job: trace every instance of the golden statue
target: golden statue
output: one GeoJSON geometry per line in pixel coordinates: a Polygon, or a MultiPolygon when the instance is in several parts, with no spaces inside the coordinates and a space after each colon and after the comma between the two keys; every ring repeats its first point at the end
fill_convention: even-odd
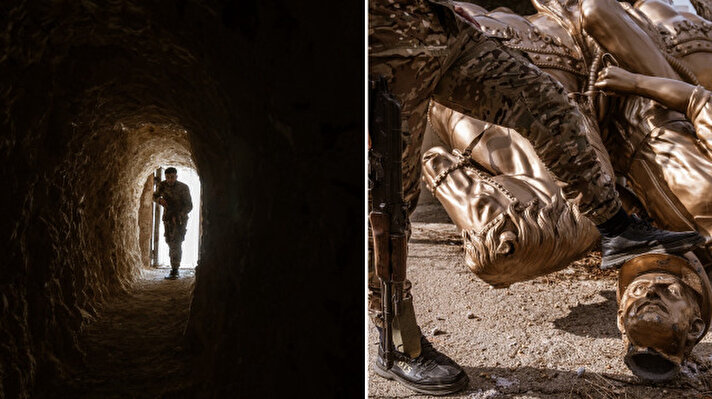
{"type": "Polygon", "coordinates": [[[436,103],[431,103],[429,119],[436,133],[456,154],[452,154],[439,146],[426,152],[423,158],[423,178],[433,194],[443,205],[452,220],[462,230],[467,264],[481,279],[498,288],[562,269],[581,256],[597,242],[599,234],[594,225],[565,200],[559,187],[536,155],[531,143],[514,130],[473,119],[436,103]],[[467,147],[478,139],[478,143],[467,152],[467,147]]]}
{"type": "MultiPolygon", "coordinates": [[[[707,182],[712,172],[710,166],[712,142],[706,132],[695,128],[684,115],[685,109],[665,107],[658,102],[632,95],[617,100],[608,108],[609,118],[600,128],[618,176],[625,176],[646,210],[660,226],[673,229],[693,228],[705,236],[709,246],[712,236],[712,216],[706,194],[707,182]]],[[[610,0],[582,2],[589,5],[588,12],[584,12],[583,25],[608,52],[623,66],[632,71],[673,79],[683,79],[694,84],[711,85],[712,81],[707,65],[712,61],[712,37],[709,22],[691,14],[680,14],[667,4],[659,1],[638,1],[635,8],[610,0]],[[650,39],[629,43],[623,42],[644,30],[650,39]],[[614,34],[603,34],[608,30],[614,34]],[[650,45],[656,43],[657,49],[650,45]]],[[[695,252],[706,265],[710,265],[709,250],[695,252]]]]}
{"type": "MultiPolygon", "coordinates": [[[[619,68],[608,68],[598,76],[604,62],[622,64],[629,69],[675,80],[712,83],[706,76],[709,53],[704,45],[708,29],[696,28],[693,41],[679,26],[705,27],[711,23],[695,16],[671,14],[668,4],[652,1],[637,2],[635,8],[609,0],[586,0],[579,2],[533,1],[540,13],[525,18],[501,8],[490,12],[469,3],[459,3],[487,34],[497,37],[507,46],[525,52],[533,63],[559,81],[589,116],[589,122],[583,127],[605,168],[624,178],[633,194],[623,199],[628,208],[649,213],[660,227],[680,230],[695,229],[712,242],[712,203],[707,194],[712,188],[712,156],[710,149],[709,93],[702,86],[686,85],[680,98],[658,98],[641,90],[617,90],[625,96],[612,99],[595,93],[601,89],[608,91],[617,89],[607,81],[626,72],[619,68]],[[692,41],[695,45],[691,49],[675,47],[692,41]],[[674,27],[664,31],[663,24],[674,27]]],[[[586,253],[599,235],[591,223],[579,215],[575,203],[566,202],[559,187],[538,158],[531,144],[514,130],[472,119],[434,102],[428,111],[431,127],[452,152],[434,147],[423,156],[423,179],[462,232],[467,264],[480,278],[498,288],[561,269],[586,253]]],[[[620,272],[618,325],[629,348],[624,362],[641,378],[658,381],[674,377],[682,360],[706,333],[710,323],[709,279],[698,259],[690,253],[685,259],[670,255],[645,255],[623,264],[620,272]],[[663,288],[678,292],[672,300],[667,293],[656,300],[668,302],[648,307],[645,293],[661,293],[663,288]]],[[[709,248],[695,252],[710,266],[709,248]]]]}

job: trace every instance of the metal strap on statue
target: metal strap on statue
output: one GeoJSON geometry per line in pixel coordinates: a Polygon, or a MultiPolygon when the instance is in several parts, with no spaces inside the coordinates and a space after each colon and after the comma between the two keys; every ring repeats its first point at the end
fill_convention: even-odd
{"type": "MultiPolygon", "coordinates": [[[[468,165],[477,167],[471,158],[471,153],[474,148],[488,131],[496,125],[488,124],[488,126],[478,135],[474,138],[461,154],[456,148],[451,152],[458,157],[458,161],[454,163],[437,175],[434,180],[433,186],[431,190],[433,197],[436,197],[436,190],[449,174],[454,171],[468,165]]],[[[504,194],[510,194],[504,188],[504,194]]]]}
{"type": "Polygon", "coordinates": [[[586,92],[584,93],[588,99],[587,104],[590,113],[601,123],[607,114],[599,102],[598,98],[599,91],[593,86],[597,80],[599,72],[606,66],[611,65],[618,66],[619,64],[613,55],[604,51],[598,43],[595,43],[595,51],[592,64],[589,70],[589,73],[586,92]],[[607,58],[609,61],[605,62],[607,58]]]}

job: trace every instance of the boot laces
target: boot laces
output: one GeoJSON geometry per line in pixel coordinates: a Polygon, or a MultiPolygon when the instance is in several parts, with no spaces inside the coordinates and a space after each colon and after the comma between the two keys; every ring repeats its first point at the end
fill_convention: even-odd
{"type": "MultiPolygon", "coordinates": [[[[443,354],[437,351],[427,339],[423,336],[421,336],[421,353],[417,358],[412,358],[406,354],[396,350],[395,353],[396,358],[405,362],[416,364],[426,371],[432,370],[441,364],[445,364],[449,363],[449,359],[443,354]]],[[[381,355],[381,350],[379,345],[379,355],[381,355]]]]}
{"type": "Polygon", "coordinates": [[[650,232],[658,230],[647,221],[640,218],[636,216],[632,216],[632,221],[633,227],[639,230],[643,231],[650,232]]]}
{"type": "Polygon", "coordinates": [[[421,342],[421,354],[418,359],[423,359],[422,362],[423,365],[433,364],[435,366],[441,363],[444,364],[449,362],[449,359],[443,354],[436,350],[428,340],[424,337],[422,337],[421,342]]]}
{"type": "Polygon", "coordinates": [[[437,367],[439,365],[438,364],[435,360],[427,358],[421,354],[420,356],[413,360],[416,364],[420,365],[424,370],[428,371],[433,369],[437,367]]]}
{"type": "Polygon", "coordinates": [[[402,361],[420,366],[423,370],[428,371],[434,369],[438,364],[436,361],[426,356],[426,352],[421,350],[421,354],[416,358],[412,358],[406,354],[396,351],[396,358],[402,361]]]}

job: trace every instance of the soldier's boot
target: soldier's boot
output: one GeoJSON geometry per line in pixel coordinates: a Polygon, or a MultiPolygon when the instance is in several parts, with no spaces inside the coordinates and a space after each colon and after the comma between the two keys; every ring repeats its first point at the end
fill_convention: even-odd
{"type": "Polygon", "coordinates": [[[171,271],[168,276],[165,277],[165,279],[175,279],[179,278],[179,266],[176,266],[172,265],[172,267],[171,271]]]}
{"type": "Polygon", "coordinates": [[[395,351],[395,357],[392,367],[387,370],[382,348],[383,344],[383,329],[376,327],[379,333],[380,341],[378,356],[375,362],[374,371],[382,377],[399,382],[414,391],[431,395],[445,395],[458,392],[466,388],[469,383],[469,377],[458,364],[447,356],[433,348],[432,344],[422,335],[420,339],[421,352],[419,356],[412,358],[403,352],[395,351]]]}
{"type": "Polygon", "coordinates": [[[182,254],[182,250],[181,246],[182,242],[177,240],[173,240],[168,243],[169,247],[169,256],[172,270],[166,279],[175,279],[179,277],[179,273],[178,271],[180,266],[182,254]]]}
{"type": "Polygon", "coordinates": [[[602,257],[601,268],[606,269],[620,266],[625,262],[640,255],[648,253],[657,253],[680,254],[694,249],[705,242],[705,238],[695,231],[675,232],[657,229],[635,215],[628,216],[621,210],[617,215],[613,217],[611,226],[597,226],[601,234],[601,251],[602,257]]]}

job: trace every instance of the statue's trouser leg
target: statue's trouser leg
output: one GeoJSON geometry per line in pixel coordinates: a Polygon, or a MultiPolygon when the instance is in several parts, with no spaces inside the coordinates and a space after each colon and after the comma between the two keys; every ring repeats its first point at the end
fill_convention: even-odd
{"type": "Polygon", "coordinates": [[[625,116],[622,128],[612,131],[606,140],[616,171],[627,178],[634,191],[648,212],[661,228],[672,230],[695,230],[707,238],[707,245],[712,244],[712,200],[709,194],[712,189],[712,155],[696,140],[694,126],[680,113],[665,108],[652,100],[632,97],[625,102],[620,113],[625,116]]]}
{"type": "MultiPolygon", "coordinates": [[[[566,95],[563,87],[520,55],[506,49],[500,44],[470,27],[463,30],[457,37],[440,35],[439,44],[446,44],[447,52],[420,52],[410,57],[406,51],[392,54],[385,52],[369,55],[369,73],[385,76],[392,92],[401,101],[405,145],[403,157],[403,178],[404,196],[410,213],[416,206],[419,193],[421,148],[426,124],[427,105],[431,96],[443,104],[475,118],[513,128],[533,143],[538,155],[550,171],[565,184],[564,191],[567,198],[577,202],[582,213],[598,225],[618,212],[620,205],[612,177],[602,171],[601,166],[582,129],[586,124],[581,113],[566,95]]],[[[369,37],[369,45],[377,49],[380,42],[398,42],[397,34],[387,29],[379,29],[379,21],[369,12],[369,30],[378,31],[369,37]]],[[[369,284],[371,300],[378,296],[375,282],[369,284]]],[[[429,32],[443,31],[432,18],[429,32]]],[[[422,43],[436,42],[426,37],[418,39],[422,43]]],[[[390,26],[392,19],[385,19],[384,26],[390,26]]]]}

